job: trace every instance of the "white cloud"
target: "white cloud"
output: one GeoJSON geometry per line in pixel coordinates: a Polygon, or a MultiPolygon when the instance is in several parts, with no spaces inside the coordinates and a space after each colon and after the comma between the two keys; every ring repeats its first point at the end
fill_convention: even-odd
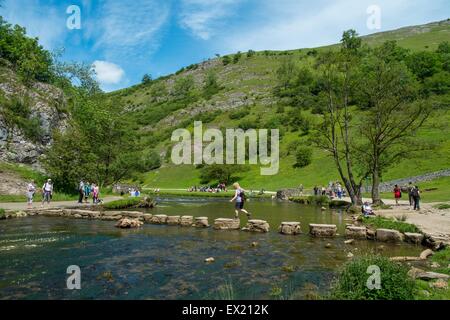
{"type": "Polygon", "coordinates": [[[223,26],[224,20],[232,15],[235,5],[240,2],[237,0],[182,0],[181,9],[179,16],[179,22],[180,26],[190,31],[195,36],[204,40],[208,40],[215,35],[217,29],[223,26]]]}
{"type": "Polygon", "coordinates": [[[170,11],[170,5],[167,1],[149,0],[122,1],[110,0],[103,0],[101,10],[102,13],[99,25],[95,22],[97,30],[99,34],[96,44],[96,48],[102,48],[107,58],[127,59],[142,58],[144,53],[147,59],[153,52],[159,48],[161,37],[161,30],[168,20],[170,11]]]}
{"type": "Polygon", "coordinates": [[[104,61],[100,61],[96,60],[92,65],[92,66],[95,71],[97,80],[103,85],[119,84],[122,80],[125,74],[124,70],[120,66],[110,62],[104,61]]]}

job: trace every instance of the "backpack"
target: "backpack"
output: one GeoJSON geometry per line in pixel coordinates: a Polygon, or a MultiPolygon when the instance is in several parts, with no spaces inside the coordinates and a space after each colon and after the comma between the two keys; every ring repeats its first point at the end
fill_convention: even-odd
{"type": "Polygon", "coordinates": [[[240,189],[240,196],[242,200],[242,202],[246,202],[247,198],[246,200],[246,196],[245,193],[243,189],[240,189]]]}
{"type": "Polygon", "coordinates": [[[419,190],[415,188],[412,190],[412,196],[415,197],[419,197],[419,190]]]}

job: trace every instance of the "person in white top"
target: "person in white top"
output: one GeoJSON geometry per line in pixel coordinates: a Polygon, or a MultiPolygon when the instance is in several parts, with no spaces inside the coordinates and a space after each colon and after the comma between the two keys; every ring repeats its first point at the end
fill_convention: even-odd
{"type": "Polygon", "coordinates": [[[53,185],[51,179],[48,179],[46,183],[44,184],[42,188],[43,193],[42,208],[43,206],[46,201],[49,206],[52,197],[53,189],[53,185]]]}
{"type": "Polygon", "coordinates": [[[28,208],[32,208],[33,198],[36,191],[35,183],[33,179],[28,185],[27,188],[26,197],[27,195],[27,204],[28,208]]]}

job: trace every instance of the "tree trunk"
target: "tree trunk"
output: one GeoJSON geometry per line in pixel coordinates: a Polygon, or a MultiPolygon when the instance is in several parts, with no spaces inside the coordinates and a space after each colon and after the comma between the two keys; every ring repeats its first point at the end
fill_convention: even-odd
{"type": "Polygon", "coordinates": [[[379,189],[380,179],[378,171],[378,169],[374,169],[373,173],[372,174],[372,193],[371,191],[372,197],[372,202],[374,205],[378,205],[382,204],[382,201],[381,201],[379,189]]]}

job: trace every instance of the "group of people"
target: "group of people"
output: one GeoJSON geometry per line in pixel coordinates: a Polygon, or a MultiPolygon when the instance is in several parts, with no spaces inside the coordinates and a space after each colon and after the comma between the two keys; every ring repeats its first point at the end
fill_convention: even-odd
{"type": "Polygon", "coordinates": [[[313,191],[315,196],[327,196],[331,198],[336,198],[341,199],[346,196],[345,188],[343,188],[340,182],[329,182],[328,186],[327,187],[321,186],[314,186],[313,191]]]}
{"type": "Polygon", "coordinates": [[[403,190],[407,192],[408,194],[409,204],[412,210],[420,210],[420,205],[421,193],[419,187],[411,182],[409,182],[408,186],[403,188],[403,189],[396,184],[393,191],[397,207],[399,205],[399,201],[402,197],[402,192],[403,190]]]}
{"type": "Polygon", "coordinates": [[[198,186],[193,186],[186,191],[191,192],[203,192],[214,193],[227,192],[227,188],[225,183],[221,183],[217,185],[217,187],[208,186],[204,186],[196,187],[198,186]]]}
{"type": "MultiPolygon", "coordinates": [[[[53,184],[51,179],[48,179],[44,184],[41,189],[42,191],[42,201],[41,206],[43,207],[46,201],[48,205],[49,205],[52,199],[53,193],[53,184]]],[[[36,193],[37,189],[36,184],[34,180],[33,180],[28,183],[26,193],[27,200],[27,204],[28,208],[32,208],[33,204],[34,197],[36,193]]]]}
{"type": "Polygon", "coordinates": [[[93,183],[91,185],[89,182],[85,182],[81,180],[78,187],[79,196],[78,203],[83,203],[83,199],[85,203],[88,203],[89,201],[90,196],[92,195],[93,203],[97,204],[101,202],[99,198],[100,193],[100,189],[98,185],[93,183]]]}

